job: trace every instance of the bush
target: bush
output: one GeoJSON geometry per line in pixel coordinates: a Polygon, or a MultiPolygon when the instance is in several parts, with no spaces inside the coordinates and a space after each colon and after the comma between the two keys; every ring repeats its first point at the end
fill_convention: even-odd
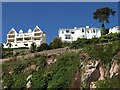
{"type": "Polygon", "coordinates": [[[120,44],[120,41],[115,41],[117,42],[113,42],[110,44],[102,46],[103,45],[91,45],[87,47],[86,48],[87,51],[92,58],[99,59],[105,64],[110,64],[111,61],[114,55],[119,51],[120,51],[120,46],[119,48],[120,44]]]}
{"type": "Polygon", "coordinates": [[[62,48],[62,43],[61,39],[57,37],[58,38],[54,38],[52,42],[50,44],[50,48],[53,49],[62,48]]]}
{"type": "Polygon", "coordinates": [[[36,50],[36,46],[35,43],[32,43],[30,49],[30,50],[33,54],[36,50]]]}
{"type": "Polygon", "coordinates": [[[107,78],[106,80],[98,81],[96,85],[97,85],[98,90],[100,89],[98,88],[112,88],[110,89],[115,88],[117,88],[115,89],[120,88],[120,75],[117,76],[112,77],[114,78],[107,78]]]}
{"type": "Polygon", "coordinates": [[[47,43],[43,43],[38,47],[37,48],[38,53],[39,51],[48,50],[50,49],[49,45],[47,43]]]}

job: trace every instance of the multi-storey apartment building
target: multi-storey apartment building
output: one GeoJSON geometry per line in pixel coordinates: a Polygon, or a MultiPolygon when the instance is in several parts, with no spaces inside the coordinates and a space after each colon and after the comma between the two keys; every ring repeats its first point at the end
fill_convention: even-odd
{"type": "Polygon", "coordinates": [[[80,28],[75,27],[74,29],[62,28],[60,28],[58,34],[59,32],[59,37],[60,37],[62,41],[71,42],[71,41],[75,41],[79,38],[85,38],[90,39],[96,37],[97,37],[97,38],[101,36],[101,29],[99,28],[91,28],[88,26],[84,27],[80,27],[80,28]]]}
{"type": "Polygon", "coordinates": [[[117,26],[113,27],[109,29],[109,33],[120,33],[120,26],[117,26]]]}
{"type": "Polygon", "coordinates": [[[18,34],[14,28],[11,29],[7,35],[7,41],[5,45],[4,43],[4,48],[8,48],[10,46],[7,44],[11,44],[10,47],[13,48],[28,47],[29,49],[32,43],[33,43],[37,44],[35,45],[38,46],[42,44],[42,43],[46,43],[46,36],[45,32],[43,32],[37,25],[32,32],[31,28],[30,30],[29,28],[28,32],[24,33],[23,30],[20,30],[18,34]]]}

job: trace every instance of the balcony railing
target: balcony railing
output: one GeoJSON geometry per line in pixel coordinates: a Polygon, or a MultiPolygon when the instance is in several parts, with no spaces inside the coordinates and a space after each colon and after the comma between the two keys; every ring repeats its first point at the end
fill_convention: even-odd
{"type": "Polygon", "coordinates": [[[14,38],[9,38],[9,37],[6,39],[16,39],[14,38]]]}

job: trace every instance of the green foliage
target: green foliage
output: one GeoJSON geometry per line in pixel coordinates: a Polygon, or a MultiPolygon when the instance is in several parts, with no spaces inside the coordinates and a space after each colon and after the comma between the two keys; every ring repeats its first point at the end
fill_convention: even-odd
{"type": "Polygon", "coordinates": [[[102,33],[100,34],[105,35],[106,34],[106,30],[103,26],[102,29],[102,33]]]}
{"type": "Polygon", "coordinates": [[[35,43],[32,43],[30,49],[30,50],[33,54],[36,50],[36,46],[35,43]]]}
{"type": "Polygon", "coordinates": [[[102,23],[102,27],[104,27],[104,22],[105,20],[108,24],[109,22],[109,17],[110,15],[114,16],[116,11],[113,10],[107,7],[102,7],[104,8],[97,9],[93,14],[93,18],[98,20],[100,20],[98,21],[102,23]]]}
{"type": "Polygon", "coordinates": [[[71,43],[69,42],[63,42],[63,47],[70,47],[71,43]]]}
{"type": "Polygon", "coordinates": [[[52,70],[52,80],[50,80],[48,84],[48,88],[55,88],[60,89],[61,88],[65,88],[69,86],[70,82],[74,75],[76,70],[78,69],[79,63],[80,65],[78,53],[75,53],[71,52],[69,53],[65,53],[59,57],[57,62],[54,66],[52,70]]]}
{"type": "Polygon", "coordinates": [[[96,85],[97,85],[98,90],[100,89],[98,88],[120,88],[120,75],[116,76],[112,77],[114,78],[107,78],[106,80],[98,81],[96,85]]]}
{"type": "MultiPolygon", "coordinates": [[[[46,58],[45,56],[41,56],[37,58],[35,58],[32,60],[17,61],[11,62],[6,62],[2,64],[3,73],[4,73],[2,77],[3,77],[4,82],[1,84],[4,86],[6,86],[10,88],[22,88],[26,87],[27,80],[25,79],[31,74],[33,74],[33,78],[35,74],[39,75],[41,73],[42,75],[43,71],[44,67],[45,69],[46,63],[45,58],[46,58]],[[20,72],[29,66],[30,65],[34,63],[38,68],[39,66],[38,71],[37,73],[36,71],[36,73],[30,70],[25,72],[20,72]],[[13,71],[13,73],[11,74],[8,72],[13,71]]],[[[37,77],[38,78],[41,76],[37,77]]],[[[33,81],[32,83],[34,83],[33,81]]]]}
{"type": "Polygon", "coordinates": [[[53,49],[62,48],[62,43],[61,39],[57,37],[58,38],[54,38],[52,42],[50,44],[50,48],[53,49]]]}
{"type": "Polygon", "coordinates": [[[70,48],[76,48],[74,49],[81,48],[82,48],[90,44],[94,44],[99,42],[99,39],[97,38],[88,39],[84,38],[83,39],[79,38],[78,37],[77,41],[72,42],[70,48]]]}
{"type": "Polygon", "coordinates": [[[107,42],[112,41],[120,40],[120,33],[109,33],[111,34],[107,34],[105,35],[100,37],[101,42],[105,42],[102,40],[106,40],[107,42]]]}
{"type": "Polygon", "coordinates": [[[39,51],[48,50],[50,49],[49,45],[47,43],[43,43],[38,47],[37,48],[38,53],[39,51]]]}
{"type": "Polygon", "coordinates": [[[119,48],[120,45],[120,41],[115,41],[117,42],[111,42],[113,43],[104,46],[100,45],[91,45],[87,47],[86,48],[87,51],[92,58],[99,59],[105,64],[110,64],[111,61],[114,55],[119,51],[120,51],[120,46],[119,48]]]}
{"type": "Polygon", "coordinates": [[[119,41],[120,39],[120,33],[113,33],[115,34],[111,33],[109,34],[103,35],[99,38],[95,38],[89,39],[83,38],[85,39],[78,38],[77,41],[75,41],[70,44],[70,48],[75,48],[76,49],[81,48],[94,44],[103,44],[104,46],[104,43],[108,43],[114,41],[119,41]]]}

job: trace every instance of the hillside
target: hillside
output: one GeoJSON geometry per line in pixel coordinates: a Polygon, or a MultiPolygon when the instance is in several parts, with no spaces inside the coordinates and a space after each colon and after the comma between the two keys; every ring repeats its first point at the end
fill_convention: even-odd
{"type": "Polygon", "coordinates": [[[21,89],[30,88],[51,89],[49,88],[56,89],[63,89],[82,88],[80,89],[89,88],[120,88],[120,41],[118,40],[113,40],[104,44],[98,43],[97,43],[86,45],[83,48],[79,49],[80,48],[67,50],[66,51],[59,54],[43,55],[37,55],[31,59],[9,61],[7,61],[2,64],[3,69],[2,74],[2,87],[5,88],[17,88],[21,89]]]}

